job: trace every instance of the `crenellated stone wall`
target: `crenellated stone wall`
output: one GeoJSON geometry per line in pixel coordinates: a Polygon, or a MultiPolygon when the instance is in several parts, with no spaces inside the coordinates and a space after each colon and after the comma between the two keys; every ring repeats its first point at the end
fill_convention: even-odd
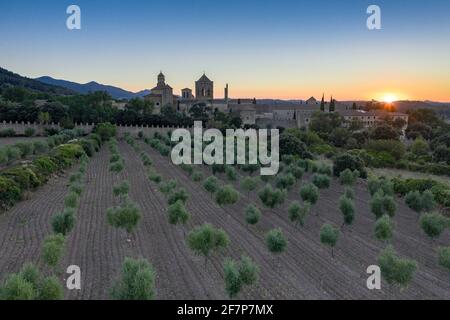
{"type": "MultiPolygon", "coordinates": [[[[0,123],[0,130],[13,129],[17,135],[24,135],[27,128],[31,128],[35,129],[35,135],[45,135],[45,128],[52,128],[60,130],[61,128],[58,123],[44,124],[25,122],[8,122],[4,121],[0,123]]],[[[178,127],[166,126],[127,126],[117,125],[117,133],[119,138],[123,137],[125,133],[128,133],[136,135],[141,131],[146,135],[150,136],[157,132],[163,134],[167,134],[167,132],[175,130],[178,127]]],[[[96,125],[92,123],[93,124],[75,124],[75,129],[81,129],[87,134],[93,131],[96,125]]],[[[192,132],[192,128],[185,128],[187,129],[192,132]]]]}

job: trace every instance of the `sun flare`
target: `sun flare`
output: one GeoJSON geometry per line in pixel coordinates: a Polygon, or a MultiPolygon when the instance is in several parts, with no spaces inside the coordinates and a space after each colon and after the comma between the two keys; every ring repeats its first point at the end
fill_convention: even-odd
{"type": "Polygon", "coordinates": [[[391,103],[397,101],[398,101],[398,97],[396,95],[392,94],[387,94],[383,96],[382,101],[387,103],[391,103]]]}

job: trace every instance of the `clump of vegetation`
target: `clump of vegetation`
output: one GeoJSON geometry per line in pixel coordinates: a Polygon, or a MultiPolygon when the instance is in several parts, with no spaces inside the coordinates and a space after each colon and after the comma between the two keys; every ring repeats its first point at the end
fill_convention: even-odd
{"type": "Polygon", "coordinates": [[[347,196],[342,196],[340,199],[339,207],[341,212],[343,215],[344,221],[343,226],[346,225],[350,225],[353,223],[355,215],[355,209],[354,204],[352,199],[345,197],[347,196]]]}
{"type": "Polygon", "coordinates": [[[162,180],[162,179],[161,175],[160,175],[153,170],[149,170],[149,172],[148,176],[149,180],[157,184],[159,184],[162,180]]]}
{"type": "Polygon", "coordinates": [[[125,229],[130,234],[136,228],[139,221],[141,217],[140,209],[132,202],[128,200],[122,205],[117,207],[109,208],[107,211],[107,220],[110,225],[114,227],[119,228],[125,229]]]}
{"type": "Polygon", "coordinates": [[[187,211],[184,205],[184,201],[179,200],[174,203],[174,204],[170,205],[168,209],[169,219],[169,223],[174,225],[181,224],[186,224],[190,217],[190,215],[187,211]]]}
{"type": "Polygon", "coordinates": [[[78,204],[78,194],[74,192],[70,192],[65,198],[64,203],[66,208],[73,208],[73,209],[77,208],[78,204]]]}
{"type": "Polygon", "coordinates": [[[270,184],[267,184],[263,189],[258,192],[258,195],[260,199],[264,205],[265,206],[272,209],[279,205],[280,205],[285,201],[286,195],[287,195],[286,190],[275,189],[274,190],[270,184]]]}
{"type": "Polygon", "coordinates": [[[180,188],[180,189],[171,192],[168,197],[167,201],[170,206],[178,201],[184,202],[185,204],[189,197],[189,195],[184,188],[180,188]]]}
{"type": "Polygon", "coordinates": [[[285,250],[287,245],[287,241],[283,234],[281,228],[276,228],[278,229],[273,229],[269,231],[266,235],[266,244],[270,252],[274,253],[275,254],[281,254],[285,250]]]}
{"type": "Polygon", "coordinates": [[[228,165],[225,168],[225,172],[228,179],[228,180],[232,181],[236,181],[237,179],[237,175],[236,171],[232,166],[228,165]]]}
{"type": "Polygon", "coordinates": [[[327,224],[325,224],[321,227],[320,232],[320,239],[321,243],[327,246],[331,247],[331,252],[333,258],[334,256],[334,248],[338,240],[339,236],[339,229],[332,226],[333,225],[327,224]]]}
{"type": "Polygon", "coordinates": [[[239,200],[239,193],[230,185],[226,185],[222,187],[217,191],[215,200],[220,206],[227,205],[231,205],[235,203],[239,200]]]}
{"type": "Polygon", "coordinates": [[[325,189],[330,187],[330,184],[331,180],[329,176],[322,174],[314,174],[313,178],[312,179],[313,184],[320,189],[325,189]]]}
{"type": "Polygon", "coordinates": [[[438,249],[438,260],[440,265],[450,271],[450,247],[443,247],[438,249]]]}
{"type": "Polygon", "coordinates": [[[318,188],[313,184],[309,183],[305,185],[300,189],[300,195],[302,199],[304,202],[308,202],[312,205],[316,204],[317,201],[319,196],[319,192],[318,188]]]}
{"type": "Polygon", "coordinates": [[[195,254],[204,256],[205,262],[205,268],[206,266],[207,260],[211,252],[227,247],[229,243],[229,238],[223,229],[218,229],[210,224],[206,223],[201,226],[197,227],[193,230],[187,235],[187,243],[189,247],[195,254]]]}
{"type": "Polygon", "coordinates": [[[217,178],[213,176],[210,176],[204,181],[203,186],[205,190],[211,194],[211,198],[215,192],[219,189],[219,182],[217,178]]]}
{"type": "Polygon", "coordinates": [[[256,188],[258,184],[258,179],[254,177],[251,177],[247,176],[241,180],[241,185],[242,189],[248,193],[248,196],[250,196],[250,192],[254,191],[256,188]]]}
{"type": "Polygon", "coordinates": [[[75,210],[71,208],[66,208],[63,212],[59,213],[54,216],[53,217],[51,222],[54,233],[59,234],[66,235],[73,229],[75,222],[75,210]]]}
{"type": "Polygon", "coordinates": [[[375,228],[375,236],[378,240],[383,241],[388,241],[393,237],[393,233],[394,225],[390,217],[390,216],[385,214],[380,218],[376,221],[375,228]]]}
{"type": "Polygon", "coordinates": [[[176,189],[177,185],[178,185],[177,180],[173,179],[170,180],[166,182],[161,184],[159,187],[160,192],[161,192],[166,195],[170,194],[172,191],[176,189]]]}
{"type": "Polygon", "coordinates": [[[429,237],[432,239],[438,238],[442,233],[449,225],[449,219],[438,213],[432,213],[424,215],[423,215],[421,219],[420,220],[420,225],[422,229],[427,235],[429,237]]]}
{"type": "Polygon", "coordinates": [[[334,160],[333,170],[335,177],[339,177],[341,172],[347,169],[353,171],[357,170],[363,179],[367,178],[367,172],[362,159],[355,155],[348,153],[344,153],[337,156],[334,160]]]}
{"type": "Polygon", "coordinates": [[[298,226],[304,226],[305,219],[306,217],[309,213],[311,209],[311,206],[309,202],[304,202],[303,206],[297,201],[293,201],[290,205],[288,209],[288,216],[291,222],[295,223],[298,226]]]}
{"type": "Polygon", "coordinates": [[[58,279],[53,276],[47,277],[43,277],[35,266],[31,264],[26,264],[19,273],[8,275],[4,283],[0,288],[0,300],[59,300],[63,299],[63,288],[58,279]]]}
{"type": "Polygon", "coordinates": [[[155,295],[155,279],[156,275],[153,266],[144,259],[136,259],[126,258],[122,267],[121,278],[116,282],[111,291],[111,298],[118,300],[152,300],[155,295]]]}
{"type": "Polygon", "coordinates": [[[291,174],[289,173],[285,173],[287,174],[283,174],[276,177],[275,184],[277,188],[282,189],[290,190],[294,185],[296,181],[295,177],[291,174]]]}
{"type": "Polygon", "coordinates": [[[410,208],[418,213],[427,212],[432,211],[436,206],[432,192],[429,190],[427,190],[422,193],[418,191],[410,191],[405,197],[405,201],[409,208],[410,208]]]}
{"type": "Polygon", "coordinates": [[[231,299],[238,295],[244,285],[250,286],[258,281],[258,277],[259,269],[257,265],[247,256],[242,256],[240,262],[238,263],[231,259],[226,259],[224,265],[224,271],[225,289],[230,299],[231,299]]]}
{"type": "Polygon", "coordinates": [[[394,184],[390,181],[384,178],[370,177],[368,181],[368,189],[371,196],[375,195],[377,192],[381,190],[385,195],[392,196],[394,195],[394,184]]]}
{"type": "Polygon", "coordinates": [[[375,215],[377,219],[381,218],[382,216],[386,214],[392,217],[395,215],[396,209],[396,205],[395,201],[393,197],[386,194],[381,190],[380,190],[375,193],[375,194],[371,200],[370,203],[371,210],[375,215]]]}
{"type": "Polygon", "coordinates": [[[203,174],[199,171],[195,171],[192,175],[191,177],[194,182],[198,182],[202,181],[203,177],[203,174]]]}
{"type": "Polygon", "coordinates": [[[417,264],[414,260],[404,259],[397,257],[395,252],[392,246],[388,246],[378,257],[378,264],[381,270],[382,277],[386,280],[388,284],[393,285],[399,285],[402,289],[406,288],[412,279],[415,272],[417,268],[417,264]]]}
{"type": "Polygon", "coordinates": [[[261,215],[261,213],[260,211],[255,205],[251,204],[247,206],[245,210],[245,219],[247,224],[250,225],[254,225],[258,223],[260,219],[261,215]]]}
{"type": "Polygon", "coordinates": [[[340,173],[339,178],[341,184],[347,186],[353,186],[356,182],[359,176],[359,172],[356,170],[353,171],[349,169],[346,169],[340,173]]]}
{"type": "Polygon", "coordinates": [[[46,264],[52,267],[56,267],[58,263],[63,255],[64,251],[65,239],[62,234],[53,234],[44,239],[42,250],[42,258],[46,264]]]}

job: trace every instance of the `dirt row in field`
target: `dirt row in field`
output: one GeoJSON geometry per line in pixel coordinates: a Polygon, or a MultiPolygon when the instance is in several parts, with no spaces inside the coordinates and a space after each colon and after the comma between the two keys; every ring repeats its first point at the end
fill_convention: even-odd
{"type": "Polygon", "coordinates": [[[27,193],[27,199],[18,203],[10,210],[0,215],[0,280],[3,281],[8,273],[19,271],[25,263],[34,263],[41,266],[44,272],[48,272],[48,270],[39,259],[41,250],[41,245],[42,241],[51,231],[50,220],[53,215],[63,209],[64,198],[68,192],[68,178],[73,170],[72,170],[57,178],[52,178],[49,182],[32,193],[27,193]]]}
{"type": "MultiPolygon", "coordinates": [[[[287,217],[287,207],[292,200],[299,200],[299,184],[291,191],[285,204],[272,212],[264,210],[264,217],[256,227],[252,227],[245,237],[250,238],[249,233],[255,235],[262,243],[264,233],[270,229],[279,226],[288,237],[289,243],[287,252],[282,255],[281,264],[285,266],[280,272],[291,280],[297,287],[297,298],[304,289],[303,280],[288,275],[291,264],[288,259],[293,259],[298,274],[303,274],[311,279],[322,293],[321,298],[329,297],[342,299],[351,298],[416,298],[420,299],[435,298],[450,298],[450,284],[447,271],[438,266],[435,247],[439,245],[449,245],[450,239],[448,231],[439,241],[432,244],[423,234],[419,227],[417,215],[399,201],[395,219],[396,229],[393,245],[402,256],[414,259],[418,262],[419,268],[410,287],[402,293],[395,290],[371,291],[366,289],[366,267],[376,263],[376,258],[385,245],[373,238],[374,217],[369,208],[369,196],[365,184],[360,182],[355,189],[357,214],[354,226],[343,231],[338,242],[335,259],[330,258],[329,250],[319,242],[319,230],[323,223],[332,223],[338,226],[342,225],[342,218],[338,208],[338,200],[344,189],[334,180],[332,186],[329,190],[322,190],[319,201],[313,209],[313,214],[308,217],[305,229],[299,230],[292,226],[287,217]]],[[[171,174],[187,186],[189,191],[201,189],[201,185],[191,181],[181,169],[174,166],[148,147],[147,149],[153,158],[158,159],[156,166],[164,166],[164,173],[171,174]]],[[[262,207],[254,192],[249,199],[246,193],[242,193],[239,203],[226,209],[226,213],[244,228],[243,208],[251,201],[262,207]]],[[[208,195],[200,190],[193,203],[198,204],[208,195]]],[[[200,167],[206,177],[210,172],[210,168],[200,167]]],[[[230,227],[219,225],[228,231],[230,227]]],[[[311,176],[305,175],[304,180],[308,180],[311,176]]],[[[239,189],[238,183],[233,184],[239,189]]],[[[198,208],[192,208],[193,213],[198,208]]],[[[228,183],[224,177],[224,183],[228,183]]]]}

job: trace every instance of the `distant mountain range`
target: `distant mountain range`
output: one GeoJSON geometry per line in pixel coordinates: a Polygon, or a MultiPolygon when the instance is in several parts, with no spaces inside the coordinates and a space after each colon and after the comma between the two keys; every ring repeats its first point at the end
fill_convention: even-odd
{"type": "Polygon", "coordinates": [[[46,93],[64,95],[69,95],[77,93],[65,87],[55,85],[51,85],[43,83],[33,79],[27,78],[2,68],[0,68],[0,87],[14,87],[12,86],[22,87],[31,90],[46,93]]]}
{"type": "Polygon", "coordinates": [[[46,84],[66,88],[77,93],[86,94],[90,92],[101,91],[105,91],[111,95],[115,99],[130,99],[138,97],[142,97],[149,94],[151,90],[143,90],[135,93],[116,87],[108,85],[100,84],[96,82],[92,81],[85,84],[78,83],[64,80],[56,79],[48,76],[45,76],[34,79],[40,82],[46,84]]]}

